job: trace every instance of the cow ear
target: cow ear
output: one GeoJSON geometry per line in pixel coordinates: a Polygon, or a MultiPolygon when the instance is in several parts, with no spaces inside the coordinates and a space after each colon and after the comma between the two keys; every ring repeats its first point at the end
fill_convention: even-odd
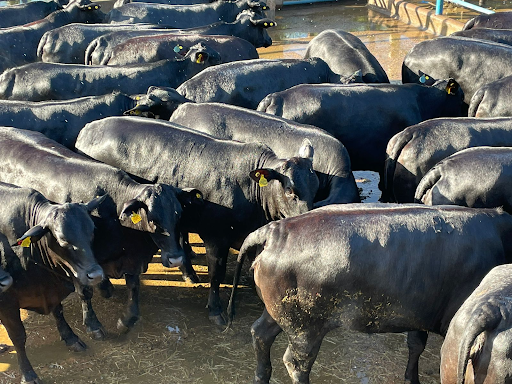
{"type": "Polygon", "coordinates": [[[89,202],[85,204],[85,206],[89,213],[90,212],[91,212],[98,208],[99,205],[106,199],[107,195],[108,194],[106,194],[99,197],[97,197],[89,202]]]}
{"type": "Polygon", "coordinates": [[[277,24],[276,22],[272,20],[267,18],[261,19],[256,19],[251,18],[250,20],[253,25],[263,28],[267,28],[277,26],[277,24]]]}
{"type": "Polygon", "coordinates": [[[424,85],[432,86],[436,81],[436,79],[435,79],[430,76],[426,74],[421,71],[419,71],[419,82],[424,85]]]}
{"type": "Polygon", "coordinates": [[[29,247],[31,243],[34,243],[40,240],[45,233],[50,232],[48,228],[41,225],[36,225],[23,234],[17,241],[14,245],[13,243],[12,246],[16,246],[29,247]]]}
{"type": "Polygon", "coordinates": [[[460,87],[460,86],[454,79],[450,78],[449,80],[448,78],[448,82],[445,89],[448,95],[455,95],[460,87]]]}
{"type": "Polygon", "coordinates": [[[267,186],[269,181],[272,180],[280,180],[279,173],[272,169],[264,168],[260,169],[258,169],[251,171],[249,175],[252,180],[256,182],[257,182],[260,187],[264,187],[267,186]]]}
{"type": "Polygon", "coordinates": [[[304,139],[300,148],[299,149],[299,157],[308,159],[312,161],[313,161],[314,149],[312,144],[308,138],[304,139]]]}
{"type": "Polygon", "coordinates": [[[138,224],[142,219],[141,215],[137,212],[141,209],[145,209],[147,212],[147,205],[141,201],[136,199],[132,199],[124,204],[124,205],[119,217],[119,220],[124,221],[129,216],[133,224],[138,224]]]}
{"type": "Polygon", "coordinates": [[[199,52],[195,52],[194,55],[193,59],[195,63],[200,64],[205,64],[208,59],[209,55],[207,52],[203,51],[199,52]]]}
{"type": "Polygon", "coordinates": [[[359,69],[356,71],[351,75],[346,77],[344,76],[340,76],[340,83],[344,84],[359,83],[363,83],[362,71],[363,70],[359,69]]]}
{"type": "Polygon", "coordinates": [[[78,5],[78,8],[83,11],[95,11],[100,9],[101,7],[101,5],[96,3],[89,3],[91,4],[83,5],[78,5]]]}
{"type": "Polygon", "coordinates": [[[176,194],[179,201],[183,208],[192,205],[199,205],[204,204],[203,193],[197,189],[193,188],[184,188],[180,190],[177,190],[176,194]]]}
{"type": "Polygon", "coordinates": [[[138,116],[150,118],[155,118],[155,117],[154,113],[150,110],[151,106],[149,105],[141,104],[137,104],[134,108],[127,110],[123,113],[123,115],[128,116],[138,116]]]}

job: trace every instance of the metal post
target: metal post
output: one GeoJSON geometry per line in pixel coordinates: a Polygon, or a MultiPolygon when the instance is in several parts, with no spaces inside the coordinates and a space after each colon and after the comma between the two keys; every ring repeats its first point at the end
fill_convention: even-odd
{"type": "Polygon", "coordinates": [[[442,15],[443,11],[443,0],[437,0],[436,3],[436,15],[442,15]]]}

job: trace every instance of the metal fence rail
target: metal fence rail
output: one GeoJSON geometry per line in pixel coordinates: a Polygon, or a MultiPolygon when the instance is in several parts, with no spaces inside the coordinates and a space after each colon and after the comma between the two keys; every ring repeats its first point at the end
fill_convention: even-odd
{"type": "MultiPolygon", "coordinates": [[[[459,5],[466,8],[471,9],[484,14],[491,14],[495,13],[494,11],[475,5],[462,0],[444,0],[458,5],[459,5]]],[[[436,3],[436,15],[442,15],[443,11],[443,0],[437,0],[436,3]]]]}

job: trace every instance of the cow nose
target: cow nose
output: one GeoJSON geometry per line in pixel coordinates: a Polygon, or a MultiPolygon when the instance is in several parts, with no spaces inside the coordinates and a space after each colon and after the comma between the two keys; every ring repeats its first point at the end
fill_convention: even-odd
{"type": "Polygon", "coordinates": [[[184,258],[184,252],[182,251],[176,254],[166,253],[162,253],[161,258],[162,263],[165,267],[169,268],[182,266],[184,262],[183,260],[184,258]]]}
{"type": "Polygon", "coordinates": [[[6,290],[12,285],[13,281],[13,280],[11,276],[7,276],[0,280],[0,292],[4,292],[6,290]]]}
{"type": "Polygon", "coordinates": [[[95,285],[101,282],[104,278],[104,273],[101,267],[98,265],[90,270],[87,274],[88,282],[89,285],[95,285]]]}

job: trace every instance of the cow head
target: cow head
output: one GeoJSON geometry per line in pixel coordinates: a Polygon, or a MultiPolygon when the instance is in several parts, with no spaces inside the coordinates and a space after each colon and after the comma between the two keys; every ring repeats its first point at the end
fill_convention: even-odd
{"type": "Polygon", "coordinates": [[[312,209],[313,205],[313,201],[319,186],[319,181],[316,174],[313,170],[313,160],[314,150],[309,140],[305,139],[298,152],[298,156],[287,159],[278,159],[272,166],[253,170],[249,175],[253,181],[257,183],[257,187],[260,191],[261,200],[268,219],[275,220],[287,217],[295,216],[306,212],[312,209]]]}
{"type": "Polygon", "coordinates": [[[365,82],[363,81],[362,70],[360,69],[356,71],[351,75],[346,77],[342,75],[339,75],[339,82],[342,84],[361,83],[365,82]]]}
{"type": "Polygon", "coordinates": [[[189,61],[193,64],[190,66],[191,70],[190,77],[198,73],[207,67],[220,64],[222,62],[220,54],[216,51],[202,43],[198,43],[190,48],[186,55],[181,59],[176,61],[189,61]]]}
{"type": "Polygon", "coordinates": [[[425,84],[437,89],[446,97],[446,101],[443,105],[443,110],[440,116],[454,117],[463,116],[462,112],[464,103],[464,94],[459,84],[452,78],[440,80],[436,80],[427,75],[420,72],[420,83],[424,77],[426,79],[425,84]]]}
{"type": "Polygon", "coordinates": [[[124,115],[147,117],[168,120],[174,111],[179,105],[190,101],[176,91],[175,88],[150,86],[146,95],[139,95],[134,97],[137,103],[135,107],[124,112],[124,115]]]}
{"type": "Polygon", "coordinates": [[[42,263],[50,263],[49,267],[60,266],[83,285],[93,285],[99,283],[104,277],[103,270],[96,261],[93,254],[91,245],[93,240],[94,226],[90,214],[104,200],[105,196],[101,196],[86,204],[77,203],[55,204],[49,204],[41,213],[42,218],[39,223],[24,233],[13,246],[20,246],[28,249],[35,243],[39,242],[47,233],[51,235],[45,237],[50,252],[42,252],[49,256],[50,260],[41,260],[42,263]]]}
{"type": "Polygon", "coordinates": [[[78,23],[102,23],[105,19],[106,15],[100,10],[101,6],[99,3],[94,3],[89,0],[71,0],[68,4],[64,9],[65,12],[71,13],[73,18],[73,22],[78,23]]]}
{"type": "Polygon", "coordinates": [[[196,190],[187,191],[178,189],[166,184],[155,184],[153,185],[144,185],[142,191],[133,199],[125,203],[120,214],[120,220],[124,225],[150,233],[153,240],[161,251],[162,264],[167,267],[173,267],[182,265],[185,254],[179,243],[178,227],[184,208],[193,201],[202,201],[202,196],[200,192],[196,190]]]}
{"type": "Polygon", "coordinates": [[[266,17],[265,11],[269,9],[269,8],[266,3],[262,1],[242,0],[241,1],[247,4],[245,9],[249,10],[263,17],[266,17]]]}

